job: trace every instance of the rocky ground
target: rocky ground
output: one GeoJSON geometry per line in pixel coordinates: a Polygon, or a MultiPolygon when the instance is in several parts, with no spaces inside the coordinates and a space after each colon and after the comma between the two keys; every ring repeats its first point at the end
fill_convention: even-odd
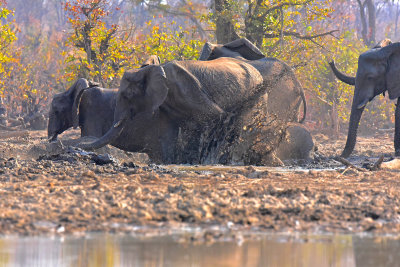
{"type": "MultiPolygon", "coordinates": [[[[333,159],[344,147],[344,136],[338,140],[322,135],[315,135],[318,151],[314,161],[308,165],[273,168],[249,166],[236,167],[222,166],[162,166],[150,164],[145,154],[127,154],[117,149],[107,148],[97,153],[88,153],[68,146],[68,141],[47,145],[45,131],[33,131],[0,140],[0,234],[64,234],[100,231],[111,232],[134,232],[143,231],[164,232],[189,226],[204,230],[201,238],[207,239],[231,234],[238,230],[266,231],[333,232],[349,233],[366,231],[376,233],[400,233],[400,171],[383,169],[371,171],[364,167],[372,167],[382,154],[388,162],[393,152],[392,132],[360,139],[353,157],[348,160],[359,168],[347,167],[333,159]]],[[[69,132],[64,139],[78,136],[76,132],[69,132]]]]}

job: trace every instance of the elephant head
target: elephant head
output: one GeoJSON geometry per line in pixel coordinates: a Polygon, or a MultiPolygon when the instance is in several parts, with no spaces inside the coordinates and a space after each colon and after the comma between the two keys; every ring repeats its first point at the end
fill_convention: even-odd
{"type": "Polygon", "coordinates": [[[242,38],[223,45],[213,44],[207,42],[204,46],[200,55],[199,60],[210,60],[215,59],[221,57],[234,57],[232,58],[240,57],[244,58],[248,60],[255,60],[260,59],[265,57],[261,51],[253,44],[245,38],[242,38]]]}
{"type": "Polygon", "coordinates": [[[355,78],[346,75],[337,70],[333,62],[330,63],[333,71],[338,78],[344,82],[351,85],[355,85],[348,132],[347,141],[341,156],[348,157],[353,151],[356,141],[358,125],[363,111],[368,102],[372,100],[376,96],[387,91],[390,99],[395,99],[400,97],[400,43],[396,43],[390,44],[388,41],[381,44],[359,56],[357,73],[355,78]]]}
{"type": "Polygon", "coordinates": [[[80,78],[65,92],[57,94],[53,98],[49,113],[48,131],[48,135],[49,141],[56,140],[57,136],[66,130],[71,127],[79,127],[79,103],[82,95],[85,90],[91,86],[86,79],[80,78]]]}
{"type": "Polygon", "coordinates": [[[125,126],[126,121],[129,119],[133,120],[137,114],[151,115],[155,111],[161,106],[167,97],[168,91],[166,75],[162,66],[158,65],[150,65],[142,68],[126,72],[125,73],[122,78],[117,96],[115,113],[114,114],[114,121],[113,125],[105,135],[94,142],[80,145],[82,148],[90,150],[99,148],[112,142],[117,138],[118,138],[125,126]]]}

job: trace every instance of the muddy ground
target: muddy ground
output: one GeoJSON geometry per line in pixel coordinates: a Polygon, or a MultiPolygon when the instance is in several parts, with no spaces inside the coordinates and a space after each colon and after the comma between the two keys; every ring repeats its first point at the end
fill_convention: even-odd
{"type": "MultiPolygon", "coordinates": [[[[148,163],[145,154],[127,154],[116,149],[110,149],[96,153],[87,153],[67,146],[52,148],[47,145],[45,131],[33,131],[23,135],[0,140],[0,234],[21,234],[25,235],[48,234],[73,234],[99,231],[112,232],[153,232],[164,233],[188,226],[193,227],[201,226],[202,234],[190,238],[210,239],[228,235],[235,235],[236,230],[271,231],[275,232],[292,231],[317,233],[324,232],[334,232],[349,233],[365,231],[375,233],[400,233],[400,171],[392,170],[365,171],[347,167],[333,159],[343,148],[345,135],[338,140],[322,135],[314,135],[319,150],[313,162],[301,167],[291,166],[285,168],[208,166],[159,166],[148,163]]],[[[381,155],[385,155],[385,161],[390,160],[393,150],[392,132],[375,136],[360,138],[351,161],[361,168],[373,165],[381,155]]],[[[77,137],[77,132],[70,132],[62,138],[77,137]]]]}

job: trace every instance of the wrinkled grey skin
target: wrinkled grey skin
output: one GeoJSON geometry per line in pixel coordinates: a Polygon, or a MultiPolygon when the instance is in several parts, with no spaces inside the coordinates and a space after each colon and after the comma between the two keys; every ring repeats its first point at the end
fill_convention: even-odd
{"type": "Polygon", "coordinates": [[[301,124],[297,123],[293,123],[288,126],[286,133],[286,136],[279,145],[275,152],[276,156],[283,161],[288,160],[303,160],[307,161],[311,160],[311,153],[314,149],[314,142],[311,133],[301,124]]]}
{"type": "Polygon", "coordinates": [[[79,103],[85,90],[86,90],[90,87],[89,82],[85,79],[78,79],[67,91],[55,95],[51,103],[49,114],[48,131],[48,135],[49,141],[56,140],[58,135],[70,128],[79,126],[79,103]]]}
{"type": "MultiPolygon", "coordinates": [[[[197,130],[209,125],[211,121],[230,113],[240,112],[242,107],[267,94],[265,87],[262,86],[264,81],[257,69],[244,61],[231,58],[221,58],[213,61],[184,61],[170,62],[159,66],[153,65],[136,70],[126,72],[122,78],[117,97],[113,126],[105,135],[94,142],[79,145],[85,149],[96,149],[119,139],[125,140],[125,144],[129,144],[137,136],[132,134],[122,137],[125,128],[130,126],[140,116],[150,118],[154,117],[154,114],[161,114],[165,116],[163,121],[168,133],[166,137],[155,139],[153,141],[155,149],[152,153],[162,155],[162,162],[166,163],[175,161],[172,151],[177,147],[181,129],[190,124],[198,125],[197,130]]],[[[127,145],[124,149],[132,151],[127,145]]]]}
{"type": "MultiPolygon", "coordinates": [[[[106,133],[111,126],[113,121],[116,97],[118,89],[107,89],[98,87],[97,84],[90,83],[85,79],[81,78],[76,81],[68,90],[53,97],[49,113],[48,133],[48,137],[50,141],[56,140],[59,134],[72,127],[76,128],[81,127],[81,136],[89,136],[100,137],[106,133]]],[[[160,64],[158,56],[152,55],[143,63],[142,67],[154,64],[160,64]]]]}
{"type": "Polygon", "coordinates": [[[211,60],[222,57],[230,57],[242,60],[259,70],[264,79],[269,82],[266,83],[269,93],[269,97],[267,106],[270,114],[277,117],[282,120],[287,121],[297,121],[299,114],[299,107],[303,101],[303,118],[299,120],[300,123],[304,121],[306,116],[306,102],[304,92],[302,87],[295,76],[292,70],[285,63],[274,58],[266,58],[262,53],[255,45],[245,38],[242,38],[223,45],[206,43],[203,48],[199,60],[211,60]],[[277,74],[281,72],[281,69],[286,69],[285,77],[281,77],[277,74]],[[273,78],[277,78],[278,82],[274,81],[273,78]],[[286,81],[278,81],[282,79],[286,81]]]}
{"type": "Polygon", "coordinates": [[[398,99],[395,114],[395,129],[394,144],[396,156],[400,156],[400,107],[399,103],[400,91],[400,43],[395,43],[385,42],[386,46],[381,47],[380,45],[364,53],[359,56],[357,74],[354,78],[340,72],[336,67],[334,62],[330,62],[330,65],[337,78],[350,85],[355,85],[347,139],[346,144],[341,156],[346,157],[350,156],[355,146],[356,142],[358,125],[366,105],[370,101],[376,96],[383,93],[388,92],[390,99],[398,99]]]}
{"type": "MultiPolygon", "coordinates": [[[[72,127],[81,127],[81,136],[102,137],[113,126],[115,107],[117,97],[118,89],[105,89],[89,83],[84,79],[79,79],[70,89],[63,93],[56,95],[53,99],[49,114],[48,135],[50,140],[55,140],[60,133],[72,127]]],[[[154,140],[164,140],[165,144],[171,141],[171,136],[176,133],[171,130],[175,122],[171,121],[166,115],[164,111],[158,111],[148,117],[149,114],[139,114],[133,118],[128,118],[126,127],[121,133],[119,137],[112,141],[110,144],[121,149],[131,151],[147,153],[152,160],[156,162],[161,162],[166,156],[159,153],[162,151],[171,154],[169,147],[163,148],[164,143],[154,142],[154,140]]],[[[159,65],[160,62],[158,56],[152,56],[142,64],[142,68],[151,65],[159,65]]]]}

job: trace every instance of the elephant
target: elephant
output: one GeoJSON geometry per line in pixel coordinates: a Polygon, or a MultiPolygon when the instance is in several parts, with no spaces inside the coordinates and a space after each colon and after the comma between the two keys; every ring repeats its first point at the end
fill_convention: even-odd
{"type": "Polygon", "coordinates": [[[308,161],[311,159],[310,154],[315,148],[313,139],[311,133],[307,130],[305,126],[299,123],[291,123],[288,127],[286,131],[286,136],[279,145],[275,151],[276,156],[282,161],[289,160],[301,160],[308,161]]]}
{"type": "Polygon", "coordinates": [[[379,44],[374,48],[363,53],[359,56],[357,73],[355,77],[349,76],[339,71],[336,67],[334,61],[329,62],[333,72],[339,80],[350,85],[355,85],[354,93],[351,110],[349,126],[346,144],[344,149],[341,154],[342,157],[349,157],[355,147],[359,122],[366,105],[377,95],[388,93],[390,99],[397,99],[397,103],[395,113],[395,130],[394,141],[395,155],[400,157],[400,43],[392,43],[386,39],[379,44]]]}
{"type": "MultiPolygon", "coordinates": [[[[248,149],[237,149],[244,144],[236,141],[240,139],[240,131],[244,131],[253,137],[256,127],[248,127],[248,125],[262,125],[269,129],[271,134],[262,136],[271,136],[271,148],[275,140],[281,140],[284,133],[283,129],[287,122],[275,118],[265,121],[258,111],[254,111],[257,105],[264,109],[272,86],[283,88],[288,86],[298,85],[297,80],[293,81],[292,73],[289,67],[280,61],[271,60],[266,62],[263,67],[264,73],[270,73],[270,76],[262,76],[257,68],[241,59],[223,57],[210,61],[174,61],[160,65],[150,65],[143,68],[125,72],[121,81],[116,100],[113,125],[107,133],[93,142],[79,144],[82,149],[93,150],[114,142],[116,140],[124,140],[120,148],[131,151],[135,149],[130,145],[137,138],[135,134],[129,132],[126,128],[138,123],[138,117],[151,119],[158,116],[164,118],[157,120],[164,130],[160,134],[158,138],[153,140],[153,154],[161,155],[162,163],[228,163],[237,162],[233,157],[240,158],[240,151],[251,151],[248,149]],[[250,118],[255,120],[253,124],[249,123],[250,118]]],[[[252,163],[259,163],[261,156],[255,156],[252,163]]],[[[262,148],[263,153],[269,153],[272,149],[266,149],[262,148]]]]}
{"type": "MultiPolygon", "coordinates": [[[[76,81],[67,91],[54,96],[50,106],[48,128],[48,135],[49,141],[57,140],[57,136],[66,130],[72,127],[76,128],[79,126],[81,129],[81,136],[86,136],[101,137],[112,125],[114,114],[115,105],[118,89],[110,89],[100,88],[97,83],[89,82],[85,79],[81,78],[76,81]]],[[[154,64],[160,64],[159,56],[153,55],[143,62],[142,67],[154,64]]]]}
{"type": "Polygon", "coordinates": [[[109,128],[113,121],[114,108],[116,99],[117,89],[107,89],[98,87],[96,84],[89,83],[86,79],[80,78],[65,92],[58,94],[54,96],[50,107],[48,127],[48,137],[50,142],[56,140],[59,134],[72,127],[76,128],[79,126],[81,129],[81,136],[91,136],[98,137],[103,135],[109,128]]]}
{"type": "MultiPolygon", "coordinates": [[[[303,117],[298,121],[301,123],[305,121],[307,107],[303,88],[299,83],[292,70],[285,63],[274,58],[266,58],[263,54],[255,45],[245,38],[242,38],[223,45],[206,42],[200,55],[199,60],[211,60],[222,57],[230,57],[242,60],[259,70],[262,76],[270,80],[274,70],[285,68],[287,69],[287,75],[288,83],[285,87],[274,86],[270,86],[269,97],[267,107],[270,114],[284,120],[296,121],[298,119],[299,107],[303,101],[303,117]],[[293,105],[295,105],[296,112],[293,114],[293,105]],[[294,118],[287,117],[292,114],[294,118]]],[[[277,79],[281,79],[281,77],[277,77],[277,79]]]]}

